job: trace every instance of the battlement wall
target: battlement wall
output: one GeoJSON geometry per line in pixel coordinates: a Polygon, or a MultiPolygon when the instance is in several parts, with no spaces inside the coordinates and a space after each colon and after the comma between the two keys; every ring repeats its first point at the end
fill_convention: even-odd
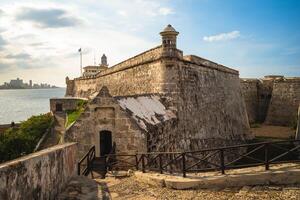
{"type": "Polygon", "coordinates": [[[240,144],[253,137],[249,131],[249,124],[247,118],[246,110],[244,102],[242,98],[239,77],[237,73],[229,73],[224,70],[215,69],[190,62],[185,60],[180,61],[168,66],[168,80],[177,80],[173,89],[177,94],[169,97],[176,103],[176,112],[178,120],[167,123],[159,129],[155,130],[148,141],[155,148],[151,151],[184,151],[193,150],[238,144],[240,144]]]}
{"type": "Polygon", "coordinates": [[[294,124],[297,118],[297,112],[300,101],[300,77],[290,78],[285,78],[274,81],[273,86],[272,97],[270,103],[266,120],[266,124],[280,125],[284,125],[289,126],[294,124]]]}
{"type": "Polygon", "coordinates": [[[294,124],[296,119],[297,111],[298,106],[300,101],[300,77],[287,77],[276,75],[266,76],[261,79],[241,79],[241,86],[244,99],[247,109],[248,118],[250,123],[254,123],[256,122],[269,124],[274,125],[290,126],[294,124]]]}
{"type": "Polygon", "coordinates": [[[77,143],[66,143],[68,144],[59,145],[31,154],[19,158],[11,161],[0,164],[0,200],[12,199],[16,200],[31,199],[56,199],[58,195],[68,182],[72,176],[76,175],[77,163],[76,157],[77,153],[77,143]]]}
{"type": "Polygon", "coordinates": [[[258,113],[258,88],[259,80],[257,79],[241,79],[241,90],[246,107],[248,119],[250,124],[253,123],[255,123],[257,118],[258,113]]]}
{"type": "Polygon", "coordinates": [[[183,60],[187,62],[195,64],[201,66],[216,70],[228,73],[230,73],[238,75],[239,73],[238,71],[224,66],[219,64],[203,58],[193,55],[187,55],[183,57],[183,60]]]}

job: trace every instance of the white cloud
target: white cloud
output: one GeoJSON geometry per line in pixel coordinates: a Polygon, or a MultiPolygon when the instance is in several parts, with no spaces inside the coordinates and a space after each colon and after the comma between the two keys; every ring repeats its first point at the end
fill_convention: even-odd
{"type": "Polygon", "coordinates": [[[159,14],[163,15],[167,15],[174,14],[174,11],[170,8],[165,7],[161,7],[158,11],[159,11],[159,14]]]}
{"type": "Polygon", "coordinates": [[[78,0],[74,0],[74,4],[67,4],[62,1],[45,1],[41,4],[37,4],[21,1],[17,1],[12,5],[9,0],[4,0],[0,2],[1,10],[5,10],[5,15],[1,15],[0,20],[0,29],[2,30],[0,38],[0,84],[17,76],[26,80],[31,79],[38,82],[45,80],[49,83],[54,85],[65,86],[65,76],[73,78],[79,76],[79,58],[77,50],[81,47],[84,51],[83,60],[83,65],[89,65],[94,63],[94,51],[99,64],[101,54],[106,53],[110,66],[159,44],[160,40],[159,32],[165,25],[167,17],[174,12],[167,1],[155,0],[132,0],[132,4],[122,0],[106,1],[100,1],[88,0],[83,2],[78,0]],[[39,12],[32,19],[32,15],[21,23],[18,22],[17,16],[21,14],[22,8],[28,8],[32,11],[43,11],[51,9],[66,17],[76,16],[82,23],[76,24],[76,26],[62,26],[56,22],[60,17],[45,16],[39,12]],[[145,34],[151,30],[157,30],[157,34],[150,37],[145,34]],[[61,28],[44,28],[49,26],[49,22],[52,27],[63,27],[61,28]],[[40,74],[33,78],[31,74],[40,74]],[[31,56],[26,57],[25,53],[31,56]],[[37,26],[37,21],[40,26],[37,26]]]}
{"type": "Polygon", "coordinates": [[[225,41],[232,40],[237,38],[240,37],[240,32],[238,31],[234,31],[226,33],[221,33],[216,35],[208,36],[203,37],[203,40],[207,42],[225,41]]]}

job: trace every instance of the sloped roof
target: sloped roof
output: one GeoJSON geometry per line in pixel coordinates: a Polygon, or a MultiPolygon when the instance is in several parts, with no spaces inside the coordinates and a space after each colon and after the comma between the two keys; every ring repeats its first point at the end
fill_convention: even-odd
{"type": "Polygon", "coordinates": [[[143,130],[148,131],[148,126],[154,126],[168,120],[175,119],[176,115],[170,110],[165,107],[161,102],[160,97],[155,95],[147,95],[149,96],[127,97],[118,97],[117,100],[119,104],[122,108],[130,113],[132,117],[143,130]]]}

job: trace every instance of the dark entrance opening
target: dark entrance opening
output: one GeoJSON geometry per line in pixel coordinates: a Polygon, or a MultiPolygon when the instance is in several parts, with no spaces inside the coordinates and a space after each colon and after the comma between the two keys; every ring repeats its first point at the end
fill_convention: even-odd
{"type": "Polygon", "coordinates": [[[57,103],[56,105],[56,109],[54,109],[58,112],[59,112],[63,111],[62,106],[62,104],[61,103],[57,103]]]}
{"type": "Polygon", "coordinates": [[[112,135],[110,131],[103,130],[105,131],[100,131],[100,156],[103,156],[110,153],[112,149],[112,135]]]}

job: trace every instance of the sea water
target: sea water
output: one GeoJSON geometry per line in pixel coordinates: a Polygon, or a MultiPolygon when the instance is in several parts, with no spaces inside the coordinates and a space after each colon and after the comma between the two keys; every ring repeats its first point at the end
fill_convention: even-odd
{"type": "Polygon", "coordinates": [[[65,93],[65,88],[54,88],[52,89],[27,89],[5,90],[0,90],[0,124],[8,124],[12,122],[12,121],[17,122],[23,121],[32,116],[32,115],[36,115],[49,112],[50,110],[50,103],[49,99],[55,97],[63,97],[65,93]]]}

